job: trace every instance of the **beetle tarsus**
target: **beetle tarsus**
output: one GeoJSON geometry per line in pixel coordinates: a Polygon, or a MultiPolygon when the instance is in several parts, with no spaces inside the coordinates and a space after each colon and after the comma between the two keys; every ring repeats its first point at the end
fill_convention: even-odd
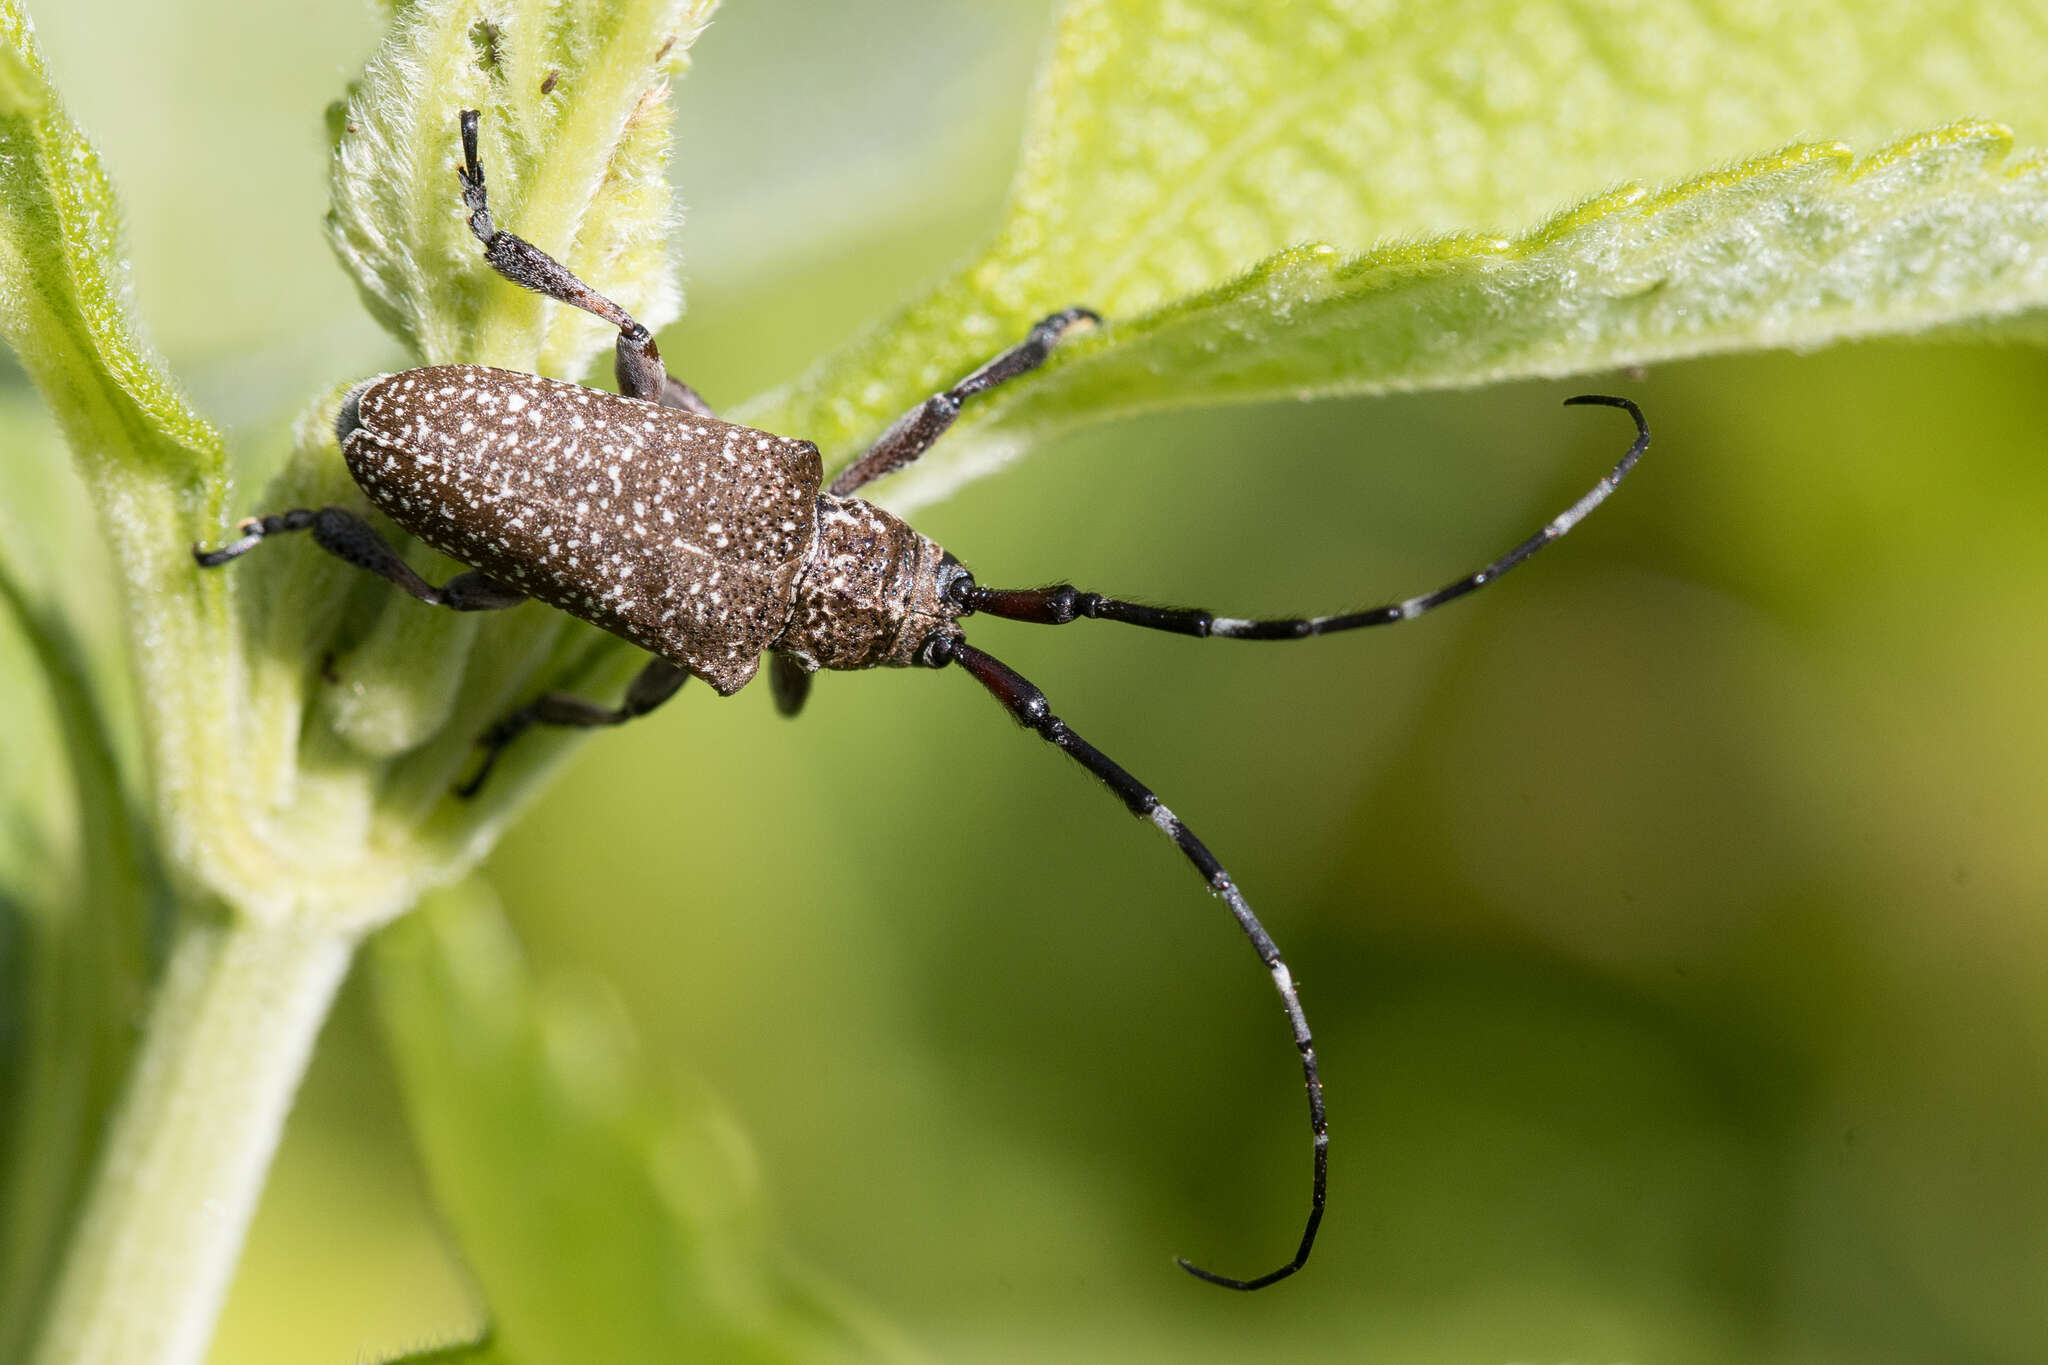
{"type": "Polygon", "coordinates": [[[503,749],[535,725],[571,728],[594,728],[618,725],[648,714],[672,697],[689,677],[687,671],[664,659],[651,659],[632,680],[619,706],[611,707],[564,692],[550,692],[506,715],[481,735],[476,743],[486,752],[477,772],[455,788],[455,795],[467,800],[475,796],[492,772],[503,749]]]}

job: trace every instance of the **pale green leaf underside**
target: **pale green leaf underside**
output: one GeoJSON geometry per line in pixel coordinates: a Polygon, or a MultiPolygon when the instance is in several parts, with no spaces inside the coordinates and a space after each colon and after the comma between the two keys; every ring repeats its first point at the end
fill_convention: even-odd
{"type": "MultiPolygon", "coordinates": [[[[1051,61],[1041,80],[1009,209],[986,249],[899,314],[814,367],[802,380],[743,409],[749,420],[813,439],[841,463],[912,402],[966,372],[1047,311],[1084,302],[1129,325],[1177,301],[1224,287],[1277,254],[1322,241],[1346,257],[1444,236],[1510,236],[1620,183],[1668,186],[1796,141],[1827,136],[1865,151],[1962,119],[2000,120],[2028,147],[2048,143],[2048,2],[1917,5],[1904,0],[1826,0],[1792,7],[1721,0],[1659,0],[1397,5],[1366,0],[1074,0],[1062,9],[1051,61]]],[[[1209,400],[1192,379],[1175,402],[1209,400]]]]}
{"type": "Polygon", "coordinates": [[[588,1361],[824,1362],[893,1357],[897,1352],[786,1267],[763,1233],[752,1158],[736,1129],[708,1098],[683,1099],[653,1081],[610,1001],[599,992],[534,980],[486,893],[473,886],[432,896],[414,915],[379,935],[372,954],[380,1011],[404,1089],[411,1125],[437,1200],[490,1306],[493,1358],[525,1365],[576,1365],[588,1361]]]}
{"type": "Polygon", "coordinates": [[[1593,372],[1719,351],[1814,347],[1842,340],[1969,324],[2035,321],[2048,304],[2048,155],[2012,156],[2006,129],[1974,122],[1931,132],[1856,162],[1840,144],[1803,145],[1658,193],[1624,189],[1570,211],[1516,239],[1448,238],[1348,257],[1328,246],[1285,251],[1233,282],[1143,316],[1116,320],[1103,337],[1078,342],[1039,382],[1000,393],[886,493],[897,507],[928,502],[1033,438],[1079,423],[1184,404],[1387,392],[1593,372]]]}

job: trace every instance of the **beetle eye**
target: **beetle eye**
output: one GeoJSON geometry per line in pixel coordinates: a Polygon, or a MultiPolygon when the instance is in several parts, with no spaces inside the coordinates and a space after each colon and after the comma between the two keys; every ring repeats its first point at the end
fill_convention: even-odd
{"type": "Polygon", "coordinates": [[[350,435],[363,426],[359,407],[363,395],[377,380],[371,379],[360,382],[349,390],[342,401],[335,419],[335,431],[338,445],[345,445],[350,435]]]}

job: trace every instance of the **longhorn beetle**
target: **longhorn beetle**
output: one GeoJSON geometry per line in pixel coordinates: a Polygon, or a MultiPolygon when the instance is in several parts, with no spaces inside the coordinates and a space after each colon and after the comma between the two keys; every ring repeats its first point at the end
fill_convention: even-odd
{"type": "Polygon", "coordinates": [[[906,413],[826,488],[816,445],[720,421],[695,391],[666,373],[649,330],[538,248],[493,224],[478,149],[478,112],[461,111],[461,197],[488,264],[512,282],[615,324],[618,395],[536,376],[472,365],[435,366],[375,377],[351,388],[334,425],[348,468],[366,496],[403,529],[472,568],[437,587],[423,580],[371,524],[347,508],[297,509],[243,521],[238,539],[216,550],[193,547],[200,567],[220,567],[277,533],[310,530],[316,544],[429,604],[460,611],[503,609],[535,597],[622,637],[654,655],[615,707],[552,691],[511,712],[481,736],[482,762],[457,793],[473,796],[506,746],[531,726],[613,726],[652,712],[694,674],[725,696],[742,688],[769,654],[771,692],[784,715],[798,713],[817,669],[960,666],[1021,723],[1074,759],[1172,841],[1226,906],[1272,976],[1299,1052],[1313,1138],[1311,1204],[1296,1252],[1282,1267],[1246,1280],[1178,1262],[1195,1277],[1235,1290],[1257,1290],[1294,1274],[1308,1259],[1325,1209],[1328,1135],[1316,1054],[1294,980],[1277,947],[1220,861],[1150,789],[1066,725],[1036,685],[967,641],[960,621],[976,613],[1052,626],[1086,617],[1204,638],[1292,640],[1412,619],[1483,586],[1564,534],[1608,496],[1650,444],[1643,413],[1627,398],[1584,394],[1564,401],[1623,409],[1638,433],[1618,465],[1573,505],[1497,560],[1438,589],[1400,602],[1317,618],[1248,619],[1139,604],[1060,584],[1039,588],[984,588],[952,554],[854,492],[918,459],[953,424],[965,400],[1041,366],[1070,327],[1102,324],[1096,312],[1076,306],[1046,317],[1018,344],[906,413]]]}

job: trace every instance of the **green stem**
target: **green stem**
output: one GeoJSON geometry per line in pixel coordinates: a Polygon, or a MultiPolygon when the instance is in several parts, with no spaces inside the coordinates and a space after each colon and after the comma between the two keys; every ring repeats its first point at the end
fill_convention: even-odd
{"type": "Polygon", "coordinates": [[[203,1357],[284,1120],[319,1029],[355,944],[349,935],[292,924],[225,922],[187,914],[176,937],[136,1063],[92,1183],[44,1328],[34,1365],[195,1365],[203,1357]]]}

